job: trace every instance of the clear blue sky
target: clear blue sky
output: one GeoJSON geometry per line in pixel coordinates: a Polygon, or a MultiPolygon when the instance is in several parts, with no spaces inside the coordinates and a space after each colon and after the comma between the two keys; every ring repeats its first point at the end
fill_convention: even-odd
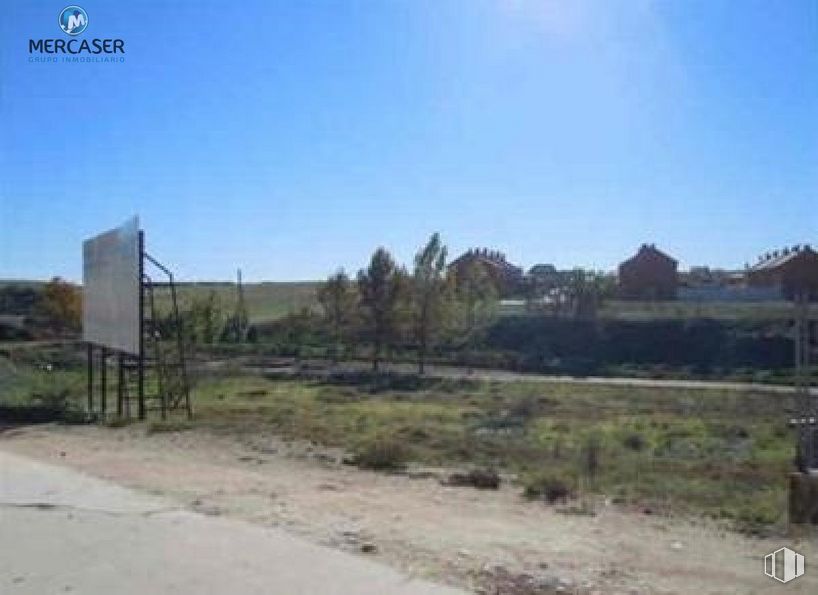
{"type": "Polygon", "coordinates": [[[440,231],[454,254],[473,245],[496,247],[525,267],[540,262],[611,269],[644,242],[654,242],[687,265],[741,266],[763,251],[794,243],[818,243],[818,1],[727,1],[425,0],[208,2],[79,1],[90,17],[84,38],[124,38],[125,64],[29,64],[28,38],[68,38],[57,28],[57,15],[67,2],[20,0],[4,4],[0,28],[0,149],[0,278],[81,277],[80,241],[139,212],[151,250],[186,279],[229,279],[240,265],[249,279],[291,280],[323,277],[340,265],[355,272],[381,244],[406,263],[430,233],[440,231]]]}

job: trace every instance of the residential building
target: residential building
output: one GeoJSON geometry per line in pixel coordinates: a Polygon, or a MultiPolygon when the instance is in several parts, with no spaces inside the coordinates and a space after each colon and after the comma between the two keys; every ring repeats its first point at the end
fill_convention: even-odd
{"type": "Polygon", "coordinates": [[[654,244],[643,244],[635,255],[619,265],[618,276],[618,287],[620,296],[626,299],[660,300],[675,299],[678,286],[677,261],[663,252],[656,248],[654,244]]]}
{"type": "Polygon", "coordinates": [[[498,251],[485,248],[475,248],[469,250],[449,264],[448,270],[456,275],[461,275],[467,265],[474,263],[479,263],[493,280],[501,297],[510,297],[520,292],[523,275],[522,269],[508,262],[505,255],[498,251]]]}

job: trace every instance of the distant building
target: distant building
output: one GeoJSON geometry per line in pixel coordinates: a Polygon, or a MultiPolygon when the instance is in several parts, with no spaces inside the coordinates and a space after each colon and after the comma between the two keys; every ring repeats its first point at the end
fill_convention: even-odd
{"type": "Polygon", "coordinates": [[[654,244],[643,244],[634,256],[619,265],[618,283],[620,296],[627,299],[643,299],[652,300],[675,299],[678,285],[677,266],[677,261],[656,248],[654,244]]]}
{"type": "Polygon", "coordinates": [[[485,248],[475,248],[469,250],[449,264],[448,270],[457,276],[461,275],[467,265],[476,262],[483,266],[487,273],[493,280],[500,296],[505,297],[514,295],[520,291],[523,276],[522,269],[508,262],[504,254],[498,251],[485,248]]]}
{"type": "Polygon", "coordinates": [[[815,300],[818,295],[818,253],[808,245],[797,245],[793,247],[767,253],[760,257],[757,263],[746,270],[746,279],[748,286],[775,289],[780,296],[790,300],[797,291],[808,291],[815,300]]]}

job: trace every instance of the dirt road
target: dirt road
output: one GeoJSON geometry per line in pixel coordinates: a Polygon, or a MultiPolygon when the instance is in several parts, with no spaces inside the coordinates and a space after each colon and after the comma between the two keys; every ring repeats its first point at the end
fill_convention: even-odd
{"type": "Polygon", "coordinates": [[[43,426],[5,431],[0,436],[0,449],[71,467],[172,500],[177,506],[216,517],[238,518],[263,527],[282,527],[315,543],[357,553],[367,549],[367,557],[388,563],[408,576],[428,578],[487,593],[769,593],[780,587],[762,574],[762,556],[786,544],[807,556],[807,575],[786,586],[787,592],[818,593],[818,572],[808,572],[817,562],[818,544],[815,537],[754,539],[726,531],[715,525],[649,515],[596,502],[596,515],[572,514],[522,499],[515,485],[494,492],[444,486],[430,472],[396,476],[365,472],[339,464],[339,454],[310,445],[283,443],[271,435],[219,436],[198,430],[151,435],[138,425],[125,428],[43,426]]]}
{"type": "Polygon", "coordinates": [[[190,512],[168,499],[135,492],[63,467],[46,464],[0,451],[0,592],[8,595],[71,592],[89,595],[190,593],[195,594],[351,594],[457,595],[458,590],[407,577],[378,562],[310,543],[283,530],[190,512]]]}
{"type": "MultiPolygon", "coordinates": [[[[470,370],[462,367],[427,364],[425,372],[426,377],[443,378],[485,380],[504,382],[517,382],[521,381],[563,384],[642,387],[647,388],[669,388],[699,390],[707,390],[750,391],[774,394],[793,394],[794,388],[789,385],[742,382],[620,377],[550,375],[531,373],[523,373],[499,369],[485,369],[477,368],[470,370]]],[[[334,371],[368,371],[372,367],[368,362],[356,361],[347,361],[334,364],[326,360],[305,360],[298,362],[289,358],[269,358],[276,363],[272,366],[267,366],[257,360],[251,365],[244,365],[245,369],[277,375],[307,375],[322,376],[334,371]]],[[[403,374],[416,374],[417,365],[409,363],[381,363],[382,371],[403,374]]],[[[216,369],[229,365],[242,365],[243,357],[224,360],[214,360],[197,364],[204,369],[216,369]]],[[[818,396],[818,387],[812,387],[809,392],[818,396]]]]}

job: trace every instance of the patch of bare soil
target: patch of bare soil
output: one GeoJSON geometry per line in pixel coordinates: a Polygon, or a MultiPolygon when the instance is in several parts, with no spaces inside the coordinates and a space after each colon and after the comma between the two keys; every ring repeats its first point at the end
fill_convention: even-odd
{"type": "Polygon", "coordinates": [[[0,448],[49,462],[64,464],[124,485],[171,497],[184,506],[206,514],[234,516],[257,524],[281,526],[316,542],[378,558],[413,575],[432,578],[488,594],[595,593],[768,593],[779,586],[763,574],[763,556],[785,544],[807,556],[807,574],[786,587],[787,592],[818,593],[818,572],[809,572],[818,550],[816,535],[755,539],[728,532],[713,524],[628,512],[599,500],[589,515],[587,507],[554,507],[522,499],[519,488],[504,481],[499,490],[478,490],[441,481],[442,474],[429,470],[393,475],[364,471],[342,464],[343,453],[300,443],[285,443],[271,435],[217,435],[200,429],[148,434],[142,425],[116,428],[47,425],[7,430],[0,435],[0,448]]]}

